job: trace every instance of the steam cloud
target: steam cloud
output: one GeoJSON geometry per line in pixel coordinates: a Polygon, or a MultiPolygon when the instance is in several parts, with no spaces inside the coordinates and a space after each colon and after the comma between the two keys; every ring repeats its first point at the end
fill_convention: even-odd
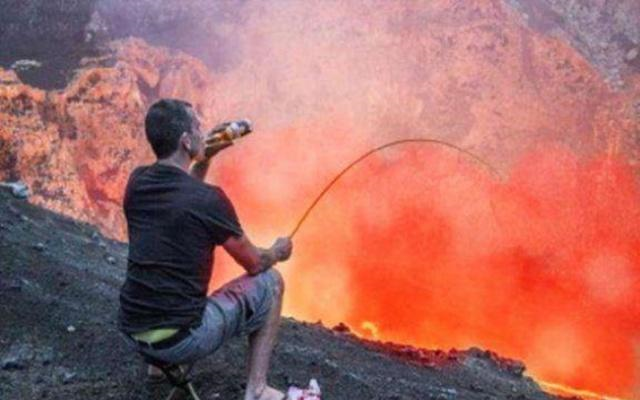
{"type": "MultiPolygon", "coordinates": [[[[475,151],[498,166],[508,178],[496,181],[484,168],[451,151],[433,146],[407,146],[379,154],[349,175],[320,204],[296,238],[293,259],[282,268],[287,277],[286,313],[301,318],[333,324],[343,320],[355,329],[375,326],[380,338],[436,347],[482,346],[525,361],[534,376],[618,395],[630,394],[637,365],[632,342],[640,328],[640,187],[624,145],[632,129],[625,94],[611,92],[596,72],[574,50],[560,40],[531,31],[498,1],[461,2],[442,0],[428,2],[348,1],[283,1],[228,3],[237,19],[221,19],[208,28],[232,42],[233,63],[210,63],[218,81],[214,109],[204,111],[210,121],[247,117],[256,122],[255,133],[218,157],[209,179],[223,186],[235,203],[246,230],[255,241],[266,245],[275,235],[286,235],[310,201],[341,167],[374,145],[405,137],[442,138],[475,151]]],[[[240,272],[220,254],[214,285],[240,272]]],[[[194,46],[204,49],[217,46],[200,37],[194,46]]]]}

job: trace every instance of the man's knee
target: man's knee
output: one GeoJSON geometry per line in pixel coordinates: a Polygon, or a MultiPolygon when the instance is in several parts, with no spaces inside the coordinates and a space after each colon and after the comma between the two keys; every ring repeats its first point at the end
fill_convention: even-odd
{"type": "Polygon", "coordinates": [[[276,296],[281,297],[282,297],[283,294],[285,289],[285,285],[283,277],[281,273],[281,272],[274,268],[271,268],[269,272],[272,276],[274,279],[275,284],[274,287],[275,291],[274,291],[276,296]]]}

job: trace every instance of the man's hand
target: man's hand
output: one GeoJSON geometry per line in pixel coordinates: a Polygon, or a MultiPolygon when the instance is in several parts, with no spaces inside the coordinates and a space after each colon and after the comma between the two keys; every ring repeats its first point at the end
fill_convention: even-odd
{"type": "Polygon", "coordinates": [[[265,271],[272,267],[272,265],[280,261],[285,261],[290,257],[292,250],[292,243],[290,238],[278,238],[272,246],[268,250],[254,246],[245,234],[240,237],[231,236],[222,244],[227,253],[233,257],[235,261],[245,269],[251,276],[265,271]]]}
{"type": "Polygon", "coordinates": [[[214,156],[221,151],[233,145],[233,141],[230,140],[226,141],[215,140],[213,137],[214,133],[210,132],[205,140],[204,161],[208,161],[214,156]]]}
{"type": "Polygon", "coordinates": [[[219,132],[220,127],[228,125],[228,123],[219,125],[208,133],[206,138],[204,140],[204,150],[191,166],[190,170],[190,174],[195,178],[203,181],[206,176],[211,158],[221,151],[233,145],[232,140],[225,140],[223,141],[214,139],[214,135],[219,132]]]}
{"type": "Polygon", "coordinates": [[[284,261],[288,260],[291,255],[293,245],[291,239],[288,237],[279,237],[272,246],[271,249],[276,257],[278,261],[284,261]]]}

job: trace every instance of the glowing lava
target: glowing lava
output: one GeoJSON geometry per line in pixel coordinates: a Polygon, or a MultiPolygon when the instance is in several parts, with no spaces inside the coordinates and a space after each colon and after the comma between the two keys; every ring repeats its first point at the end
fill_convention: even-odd
{"type": "MultiPolygon", "coordinates": [[[[250,55],[220,81],[220,93],[234,93],[233,100],[220,99],[217,115],[246,116],[257,122],[255,135],[219,159],[210,178],[227,189],[249,234],[260,244],[290,231],[308,204],[342,167],[369,149],[389,141],[413,136],[443,139],[471,150],[498,167],[508,177],[500,181],[466,158],[437,147],[417,146],[390,150],[369,159],[344,178],[316,208],[296,237],[293,259],[282,267],[288,280],[285,310],[291,316],[333,325],[343,321],[364,336],[372,333],[361,326],[365,320],[377,326],[380,339],[434,348],[479,346],[524,361],[532,375],[545,380],[618,396],[631,396],[636,366],[633,344],[640,336],[640,198],[634,134],[640,128],[631,105],[640,85],[630,80],[627,92],[612,92],[589,63],[561,39],[529,30],[500,1],[469,1],[437,0],[428,2],[343,2],[331,9],[312,2],[292,2],[285,8],[247,8],[247,30],[237,31],[238,42],[250,55]]],[[[223,279],[239,270],[221,266],[217,278],[223,279]]]]}
{"type": "Polygon", "coordinates": [[[584,400],[624,400],[626,399],[615,397],[609,396],[587,390],[576,389],[565,385],[554,383],[542,381],[537,381],[540,385],[545,391],[561,396],[577,396],[584,400]]]}
{"type": "MultiPolygon", "coordinates": [[[[508,180],[499,183],[474,164],[437,149],[403,149],[376,157],[344,180],[312,214],[297,239],[294,259],[284,267],[288,282],[287,312],[291,314],[332,324],[343,321],[366,337],[440,348],[480,346],[526,362],[531,374],[543,379],[613,394],[632,387],[635,364],[633,342],[638,336],[640,301],[640,187],[630,167],[622,160],[607,157],[579,158],[565,147],[552,146],[527,154],[514,168],[508,180]]],[[[245,201],[240,215],[252,220],[267,212],[259,203],[245,201]]],[[[289,211],[269,209],[269,221],[295,221],[289,211]]]]}
{"type": "Polygon", "coordinates": [[[364,333],[364,336],[376,340],[380,338],[379,331],[379,329],[376,324],[370,321],[364,321],[360,326],[360,327],[364,333]]]}

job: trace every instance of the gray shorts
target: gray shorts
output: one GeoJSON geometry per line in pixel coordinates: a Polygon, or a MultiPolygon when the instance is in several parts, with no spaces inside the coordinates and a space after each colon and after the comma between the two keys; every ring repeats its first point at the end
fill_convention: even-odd
{"type": "Polygon", "coordinates": [[[278,280],[275,270],[271,269],[255,276],[244,275],[222,286],[209,297],[204,311],[201,326],[191,329],[190,335],[171,347],[161,350],[145,348],[137,345],[133,339],[127,336],[127,341],[143,354],[168,363],[183,364],[191,363],[216,351],[224,342],[233,337],[254,332],[265,324],[276,294],[278,280]]]}

